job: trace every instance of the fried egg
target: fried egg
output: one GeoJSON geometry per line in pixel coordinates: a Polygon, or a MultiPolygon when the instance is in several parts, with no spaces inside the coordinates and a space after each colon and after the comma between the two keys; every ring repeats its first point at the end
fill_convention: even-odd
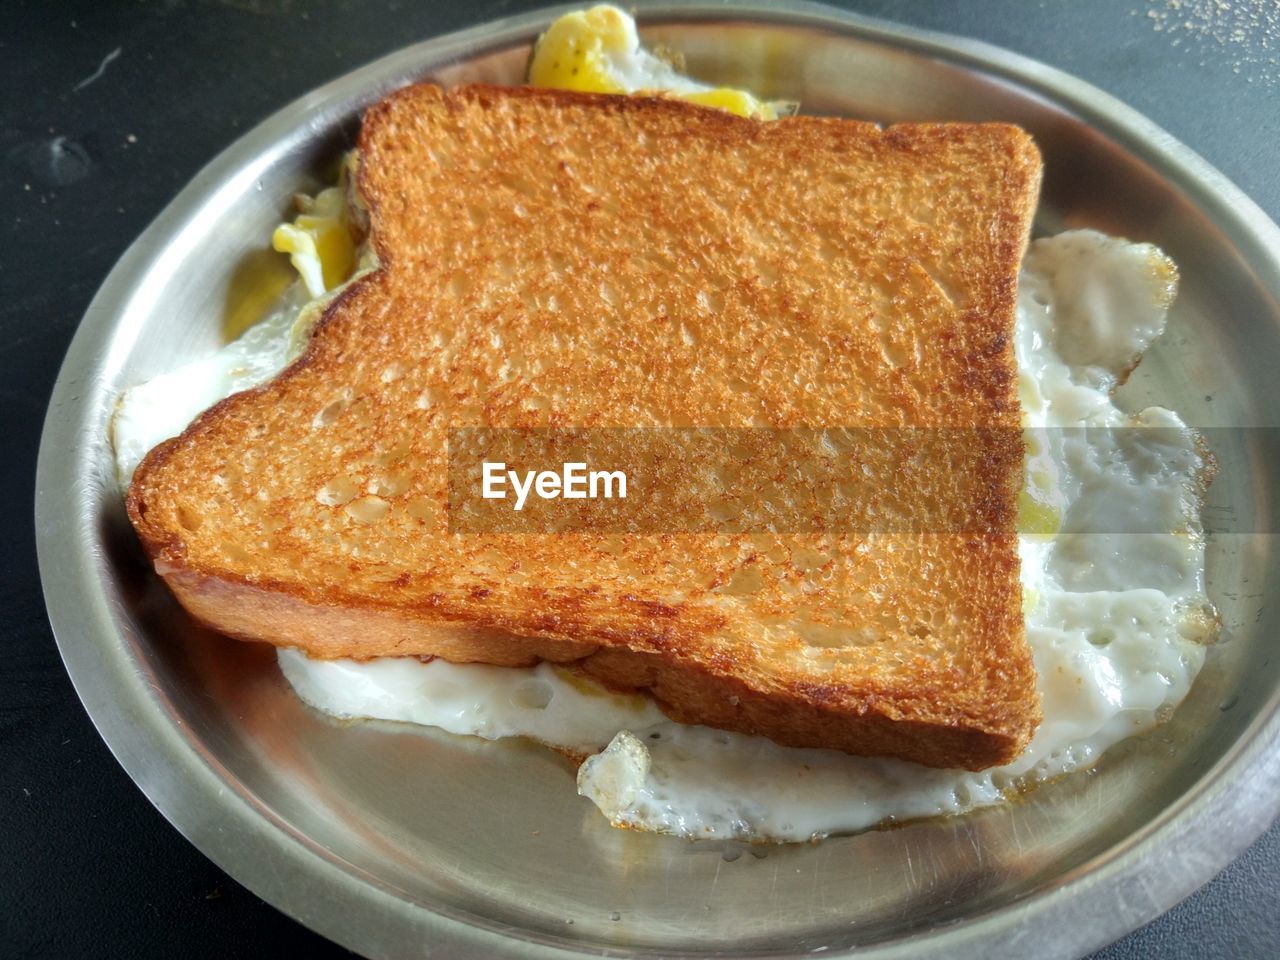
{"type": "MultiPolygon", "coordinates": [[[[1021,534],[1027,637],[1035,662],[1044,718],[1025,754],[1009,765],[980,772],[930,769],[902,761],[854,757],[834,751],[781,747],[764,738],[674,723],[646,698],[616,695],[569,671],[549,665],[517,669],[392,657],[368,662],[312,660],[297,650],[279,650],[282,673],[304,701],[331,716],[411,722],[490,740],[522,735],[588,758],[578,772],[578,788],[616,825],[683,836],[793,841],[924,817],[958,813],[999,802],[1009,793],[1093,764],[1113,744],[1156,727],[1187,694],[1217,623],[1205,589],[1198,505],[1204,461],[1195,434],[1172,412],[1158,407],[1127,415],[1115,403],[1110,391],[1163,329],[1174,268],[1158,250],[1089,231],[1074,231],[1033,242],[1022,266],[1015,341],[1031,449],[1027,484],[1058,531],[1021,534]]],[[[114,442],[121,477],[129,477],[141,456],[223,395],[266,380],[297,354],[301,294],[296,290],[288,304],[223,351],[127,392],[115,421],[114,442]]]]}
{"type": "Polygon", "coordinates": [[[613,5],[598,5],[586,10],[568,13],[557,19],[537,41],[528,71],[528,80],[531,85],[587,92],[616,94],[647,93],[666,95],[756,119],[771,120],[794,111],[796,105],[780,101],[763,101],[744,90],[703,84],[677,71],[670,62],[642,48],[634,19],[613,5]]]}
{"type": "MultiPolygon", "coordinates": [[[[1021,267],[1015,341],[1028,450],[1019,521],[1027,639],[1033,653],[1044,718],[1025,753],[1006,766],[979,772],[932,769],[901,761],[779,746],[768,739],[672,722],[646,697],[617,695],[560,666],[511,668],[408,658],[318,661],[290,648],[278,651],[282,673],[303,701],[331,716],[399,721],[487,739],[526,737],[582,757],[576,786],[613,825],[690,837],[796,841],[997,804],[1014,791],[1093,765],[1112,745],[1160,724],[1187,694],[1217,625],[1206,591],[1199,509],[1206,465],[1195,433],[1163,407],[1127,414],[1112,394],[1161,331],[1176,288],[1176,267],[1158,249],[1081,229],[1033,242],[1021,267]]],[[[290,256],[301,278],[274,314],[220,352],[125,392],[113,422],[113,441],[122,485],[145,453],[222,397],[265,381],[298,355],[317,308],[351,270],[356,258],[335,189],[303,202],[300,217],[278,228],[272,243],[290,256]]],[[[654,89],[749,116],[775,118],[779,109],[742,91],[698,85],[640,47],[632,18],[611,6],[561,16],[539,41],[530,65],[530,83],[607,93],[654,89]]]]}

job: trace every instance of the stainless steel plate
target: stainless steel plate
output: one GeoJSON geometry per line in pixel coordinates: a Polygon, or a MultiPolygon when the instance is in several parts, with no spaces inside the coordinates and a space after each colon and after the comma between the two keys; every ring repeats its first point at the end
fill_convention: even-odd
{"type": "MultiPolygon", "coordinates": [[[[1169,907],[1215,873],[1266,827],[1280,807],[1280,661],[1271,648],[1280,630],[1280,605],[1261,603],[1280,578],[1271,537],[1244,533],[1215,538],[1210,551],[1212,589],[1228,628],[1188,701],[1158,734],[1127,744],[1092,774],[1075,775],[1002,809],[818,844],[749,850],[613,831],[574,790],[571,767],[546,750],[371,725],[339,727],[305,710],[283,685],[270,651],[196,630],[149,573],[122,512],[106,435],[112,404],[119,391],[218,346],[227,314],[246,311],[248,291],[276,261],[261,252],[292,191],[312,184],[350,138],[362,107],[410,79],[518,81],[533,37],[558,12],[548,10],[419,44],[333,82],[281,111],[211,162],[132,247],[97,294],[68,353],[50,408],[40,453],[37,508],[41,570],[52,621],[71,677],[102,735],[141,789],[189,839],[242,882],[307,925],[370,956],[564,956],[575,952],[788,955],[866,948],[866,956],[1074,956],[1115,938],[1169,907]]],[[[802,102],[808,110],[888,120],[1000,118],[1033,132],[1048,161],[1040,228],[1086,225],[1163,245],[1183,268],[1184,286],[1167,334],[1126,391],[1133,403],[1163,401],[1197,425],[1273,425],[1280,402],[1279,230],[1218,173],[1130,109],[1065,74],[981,44],[901,29],[820,7],[761,3],[640,8],[646,38],[684,52],[691,72],[802,102]]],[[[1212,505],[1235,509],[1241,530],[1257,529],[1280,485],[1280,463],[1242,432],[1224,458],[1212,505]]]]}

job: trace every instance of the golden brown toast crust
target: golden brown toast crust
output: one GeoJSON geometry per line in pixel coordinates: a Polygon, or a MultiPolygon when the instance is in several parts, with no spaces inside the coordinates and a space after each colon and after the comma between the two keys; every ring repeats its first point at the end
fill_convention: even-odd
{"type": "Polygon", "coordinates": [[[144,459],[128,492],[128,512],[159,572],[195,617],[229,635],[300,647],[316,657],[423,655],[510,665],[569,660],[613,687],[648,690],[672,716],[802,744],[974,769],[1009,760],[1024,747],[1040,716],[1023,628],[1014,511],[1023,472],[1012,336],[1016,277],[1038,191],[1040,158],[1024,132],[1002,125],[914,125],[891,127],[803,116],[764,124],[674,101],[512,88],[418,86],[394,93],[365,114],[359,180],[381,269],[354,281],[326,310],[301,358],[271,383],[220,402],[144,459]],[[445,434],[457,426],[993,426],[982,470],[951,491],[989,533],[724,535],[698,534],[449,535],[446,524],[445,434]]]}

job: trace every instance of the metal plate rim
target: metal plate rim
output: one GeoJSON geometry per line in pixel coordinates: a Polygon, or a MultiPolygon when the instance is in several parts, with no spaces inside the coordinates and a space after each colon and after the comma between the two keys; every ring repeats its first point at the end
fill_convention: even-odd
{"type": "MultiPolygon", "coordinates": [[[[154,242],[229,177],[252,175],[242,158],[257,156],[262,164],[289,146],[281,137],[301,115],[352,93],[374,97],[412,65],[463,58],[469,52],[526,39],[571,4],[506,18],[415,44],[336,79],[273,114],[206,165],[129,248],[96,294],[70,346],[50,401],[38,457],[35,511],[39,566],[50,619],[67,671],[96,728],[123,767],[167,820],[217,864],[295,919],[340,943],[374,957],[437,948],[455,956],[566,957],[583,955],[573,944],[514,938],[511,932],[422,908],[329,859],[238,792],[226,789],[214,762],[194,750],[125,650],[96,571],[103,557],[82,555],[63,477],[75,477],[71,496],[82,496],[86,463],[105,440],[91,434],[79,398],[86,378],[103,368],[102,352],[117,317],[153,258],[154,242]],[[200,809],[216,797],[214,817],[200,809]]],[[[1031,948],[1046,956],[1077,956],[1122,936],[1176,904],[1228,864],[1280,814],[1280,691],[1274,693],[1265,712],[1189,794],[1099,863],[1087,864],[1054,886],[1014,904],[956,925],[856,950],[865,956],[1024,956],[1031,948]],[[1248,778],[1250,791],[1233,789],[1248,778]]],[[[1138,112],[1067,73],[984,43],[905,27],[812,3],[756,0],[737,4],[640,3],[640,14],[665,19],[749,18],[814,26],[945,58],[1009,80],[1064,106],[1164,171],[1218,221],[1232,224],[1232,242],[1247,244],[1248,259],[1274,295],[1280,297],[1280,228],[1221,173],[1138,112]]]]}

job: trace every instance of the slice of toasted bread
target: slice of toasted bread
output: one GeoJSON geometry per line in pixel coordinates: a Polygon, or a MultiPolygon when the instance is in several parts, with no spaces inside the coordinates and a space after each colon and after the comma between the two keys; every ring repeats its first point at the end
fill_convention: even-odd
{"type": "Polygon", "coordinates": [[[1014,513],[1023,467],[1012,344],[1016,277],[1037,195],[1041,163],[1028,136],[1013,126],[936,124],[892,126],[802,116],[765,124],[671,100],[473,86],[448,91],[423,84],[398,91],[367,111],[361,134],[359,182],[381,268],[354,281],[327,309],[302,357],[269,385],[224,400],[145,458],[128,493],[128,511],[157,569],[193,616],[228,635],[299,647],[315,657],[421,655],[508,665],[570,660],[610,686],[648,691],[673,718],[768,736],[779,742],[975,769],[1012,759],[1027,742],[1040,716],[1030,654],[1024,638],[1014,513]],[[450,534],[447,521],[447,430],[457,426],[991,426],[979,471],[951,483],[948,495],[980,521],[980,533],[616,534],[450,534]]]}

